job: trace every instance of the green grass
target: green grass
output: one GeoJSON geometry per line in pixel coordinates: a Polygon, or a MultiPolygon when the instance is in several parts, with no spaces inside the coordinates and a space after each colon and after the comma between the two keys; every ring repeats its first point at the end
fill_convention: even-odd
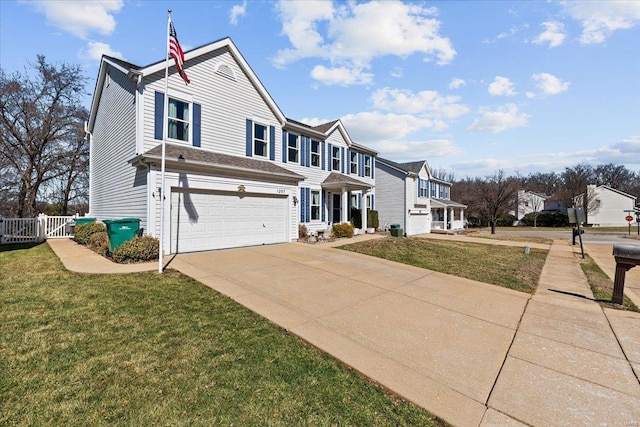
{"type": "Polygon", "coordinates": [[[535,290],[547,255],[547,250],[531,249],[530,254],[524,254],[523,248],[416,238],[394,238],[390,237],[341,246],[340,248],[403,263],[496,285],[532,294],[535,290]]]}
{"type": "Polygon", "coordinates": [[[341,363],[227,298],[176,272],[117,275],[85,275],[67,272],[45,243],[36,247],[24,246],[1,247],[0,257],[0,425],[175,425],[240,426],[447,425],[423,410],[391,394],[341,363]]]}
{"type": "Polygon", "coordinates": [[[509,241],[527,243],[536,243],[550,245],[553,243],[553,239],[541,237],[521,236],[517,236],[502,234],[490,234],[474,232],[470,232],[465,235],[468,237],[481,238],[497,240],[509,241]]]}
{"type": "Polygon", "coordinates": [[[580,265],[588,281],[595,299],[600,305],[611,308],[640,312],[640,309],[626,296],[623,297],[623,305],[615,304],[611,302],[613,293],[613,282],[587,254],[584,260],[579,260],[581,261],[580,265]]]}

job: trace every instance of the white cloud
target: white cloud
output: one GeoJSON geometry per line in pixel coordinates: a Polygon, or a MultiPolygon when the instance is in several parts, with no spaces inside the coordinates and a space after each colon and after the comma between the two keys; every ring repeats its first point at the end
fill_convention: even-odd
{"type": "Polygon", "coordinates": [[[547,73],[540,73],[532,75],[532,79],[537,82],[536,86],[546,95],[555,95],[565,91],[569,89],[570,83],[563,81],[557,77],[551,74],[547,73]]]}
{"type": "Polygon", "coordinates": [[[237,25],[238,21],[238,18],[244,16],[246,13],[247,0],[244,0],[241,5],[235,5],[231,8],[230,13],[230,23],[233,25],[237,25]]]}
{"type": "Polygon", "coordinates": [[[103,35],[109,35],[114,31],[116,24],[113,14],[120,11],[124,4],[122,0],[97,0],[93,1],[75,0],[53,1],[40,0],[27,3],[34,5],[39,12],[44,13],[50,24],[74,35],[81,38],[86,38],[91,33],[96,32],[103,35]]]}
{"type": "Polygon", "coordinates": [[[456,145],[454,141],[446,139],[435,139],[424,141],[380,141],[368,145],[375,150],[378,151],[380,156],[399,161],[423,160],[438,157],[444,157],[463,154],[464,152],[461,148],[456,145]]]}
{"type": "Polygon", "coordinates": [[[514,85],[508,78],[500,76],[496,76],[494,81],[490,84],[488,88],[488,92],[493,96],[512,96],[517,94],[514,89],[514,85]]]}
{"type": "Polygon", "coordinates": [[[415,132],[429,128],[437,128],[442,124],[438,121],[406,114],[398,114],[374,112],[363,112],[344,116],[340,119],[348,130],[351,137],[356,141],[360,141],[365,144],[369,145],[373,142],[398,139],[399,140],[415,132]]]}
{"type": "Polygon", "coordinates": [[[520,113],[517,106],[514,104],[507,104],[494,111],[483,111],[482,116],[474,121],[468,128],[469,131],[489,131],[495,133],[503,131],[510,128],[525,126],[530,116],[524,113],[520,113]]]}
{"type": "Polygon", "coordinates": [[[400,67],[394,67],[394,68],[390,73],[391,76],[398,79],[403,77],[404,73],[403,69],[400,67]]]}
{"type": "Polygon", "coordinates": [[[449,84],[449,88],[452,89],[457,89],[461,87],[462,86],[466,85],[466,83],[463,79],[457,78],[453,78],[449,84]]]}
{"type": "Polygon", "coordinates": [[[372,96],[372,101],[375,108],[378,109],[400,113],[415,114],[421,114],[431,118],[454,119],[463,115],[470,111],[467,106],[459,103],[460,96],[442,96],[436,91],[421,91],[416,93],[406,90],[387,88],[383,88],[376,91],[372,96]]]}
{"type": "Polygon", "coordinates": [[[590,44],[603,43],[614,31],[618,30],[629,29],[640,25],[640,2],[636,1],[566,1],[561,4],[570,17],[580,22],[583,28],[580,40],[581,44],[590,44]]]}
{"type": "Polygon", "coordinates": [[[467,172],[472,171],[476,172],[472,175],[478,176],[487,175],[497,170],[507,170],[513,167],[513,164],[511,160],[501,159],[495,159],[489,158],[487,159],[480,159],[452,164],[451,167],[454,171],[465,171],[467,172]]]}
{"type": "Polygon", "coordinates": [[[440,21],[436,19],[437,9],[399,2],[373,1],[361,4],[353,2],[335,4],[328,1],[315,1],[295,2],[283,0],[277,6],[282,24],[282,33],[288,37],[292,47],[280,50],[272,60],[275,66],[280,67],[304,58],[317,58],[331,62],[331,68],[350,68],[359,69],[368,68],[374,58],[391,55],[405,57],[417,53],[424,54],[424,61],[436,60],[438,64],[449,64],[456,54],[449,39],[440,35],[440,21]],[[372,22],[377,28],[385,30],[372,30],[372,22]]]}
{"type": "Polygon", "coordinates": [[[102,54],[121,59],[125,59],[121,52],[115,51],[107,44],[100,42],[88,42],[86,50],[81,53],[81,56],[88,59],[93,60],[100,61],[102,54]]]}
{"type": "Polygon", "coordinates": [[[345,86],[357,84],[369,84],[373,83],[373,74],[364,72],[360,69],[343,67],[328,68],[322,65],[316,65],[312,70],[310,74],[312,78],[326,85],[338,85],[345,86]]]}
{"type": "Polygon", "coordinates": [[[541,24],[545,29],[537,38],[532,41],[536,44],[541,44],[548,43],[550,48],[558,47],[563,43],[566,37],[566,34],[563,23],[556,21],[548,21],[541,24]]]}

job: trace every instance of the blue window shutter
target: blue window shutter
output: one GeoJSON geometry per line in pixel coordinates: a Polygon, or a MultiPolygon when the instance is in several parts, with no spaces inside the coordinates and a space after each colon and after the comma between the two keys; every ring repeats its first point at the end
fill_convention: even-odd
{"type": "Polygon", "coordinates": [[[418,178],[417,198],[418,197],[420,197],[420,188],[422,180],[423,179],[418,178]]]}
{"type": "Polygon", "coordinates": [[[156,91],[155,94],[154,127],[154,138],[159,140],[163,140],[163,125],[164,111],[163,113],[164,105],[164,93],[156,91]]]}
{"type": "Polygon", "coordinates": [[[367,207],[365,206],[363,206],[362,203],[362,195],[360,192],[358,195],[358,208],[362,209],[365,208],[367,207]]]}
{"type": "Polygon", "coordinates": [[[326,219],[325,209],[326,197],[326,191],[324,190],[322,190],[321,203],[321,220],[324,222],[326,219]]]}
{"type": "Polygon", "coordinates": [[[193,147],[201,147],[201,105],[194,102],[193,107],[193,147]]]}
{"type": "Polygon", "coordinates": [[[275,128],[274,126],[270,126],[269,147],[269,159],[273,161],[274,159],[275,161],[275,128]]]}
{"type": "Polygon", "coordinates": [[[306,198],[307,202],[306,211],[306,215],[307,221],[305,222],[310,222],[310,188],[306,188],[306,198]]]}
{"type": "Polygon", "coordinates": [[[327,170],[330,171],[332,170],[333,160],[333,154],[332,145],[330,142],[328,145],[328,154],[327,159],[328,163],[327,170]]]}
{"type": "Polygon", "coordinates": [[[341,172],[344,173],[345,171],[345,151],[344,147],[341,147],[341,172]]]}
{"type": "Polygon", "coordinates": [[[346,170],[347,175],[350,175],[350,171],[351,167],[350,168],[351,162],[351,150],[347,148],[346,153],[346,157],[347,161],[346,170]]]}
{"type": "MultiPolygon", "coordinates": [[[[325,143],[323,140],[321,147],[321,169],[324,170],[325,170],[325,143]]],[[[324,219],[323,220],[324,222],[324,219]]]]}
{"type": "Polygon", "coordinates": [[[373,194],[369,197],[371,197],[371,209],[374,210],[375,210],[375,195],[373,194]]]}
{"type": "Polygon", "coordinates": [[[310,137],[306,137],[306,166],[309,167],[311,166],[310,162],[311,154],[311,139],[310,137]]]}
{"type": "Polygon", "coordinates": [[[375,157],[372,156],[371,159],[371,178],[374,179],[375,177],[375,157]]]}
{"type": "Polygon", "coordinates": [[[246,119],[246,156],[248,157],[252,157],[252,138],[253,124],[252,120],[248,119],[246,119]]]}
{"type": "Polygon", "coordinates": [[[360,177],[364,176],[364,154],[360,153],[359,152],[358,157],[359,161],[358,174],[360,177]]]}
{"type": "Polygon", "coordinates": [[[307,137],[301,135],[299,141],[300,155],[300,159],[299,159],[301,167],[302,166],[308,166],[307,161],[307,137]]]}
{"type": "Polygon", "coordinates": [[[303,187],[301,187],[300,190],[300,200],[299,204],[300,208],[300,222],[303,223],[305,222],[304,213],[304,204],[305,192],[303,187]]]}
{"type": "Polygon", "coordinates": [[[282,133],[282,162],[285,163],[287,162],[287,158],[286,160],[287,154],[287,133],[288,132],[284,131],[282,133]]]}

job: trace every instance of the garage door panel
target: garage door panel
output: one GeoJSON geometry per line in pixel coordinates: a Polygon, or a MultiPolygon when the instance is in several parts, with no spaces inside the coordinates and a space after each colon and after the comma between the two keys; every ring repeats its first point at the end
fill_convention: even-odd
{"type": "Polygon", "coordinates": [[[239,197],[234,194],[226,194],[192,191],[172,192],[171,207],[171,252],[187,252],[284,242],[288,241],[287,225],[288,213],[286,197],[261,196],[249,195],[239,197]]]}

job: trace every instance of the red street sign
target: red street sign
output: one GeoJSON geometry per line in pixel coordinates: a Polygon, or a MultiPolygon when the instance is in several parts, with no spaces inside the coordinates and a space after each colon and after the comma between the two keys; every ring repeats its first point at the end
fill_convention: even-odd
{"type": "Polygon", "coordinates": [[[631,215],[627,215],[625,218],[626,221],[631,222],[633,221],[633,217],[631,215]]]}

